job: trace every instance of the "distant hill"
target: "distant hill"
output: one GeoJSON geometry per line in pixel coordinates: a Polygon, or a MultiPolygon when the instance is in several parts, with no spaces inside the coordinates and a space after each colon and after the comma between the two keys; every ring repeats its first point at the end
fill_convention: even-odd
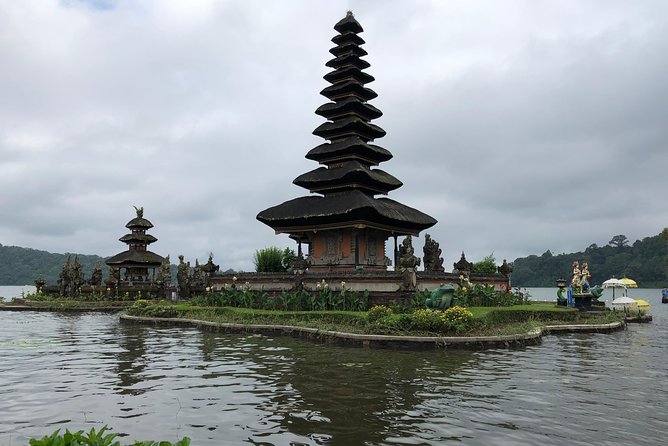
{"type": "MultiPolygon", "coordinates": [[[[629,277],[637,281],[641,287],[654,288],[662,288],[668,286],[668,242],[659,235],[645,238],[630,245],[624,235],[614,236],[608,245],[602,247],[592,244],[582,252],[554,255],[549,250],[539,256],[535,255],[515,259],[513,266],[512,282],[514,286],[527,287],[552,287],[560,277],[570,281],[573,261],[588,262],[592,285],[599,284],[611,277],[629,277]]],[[[70,254],[60,254],[13,246],[4,246],[0,244],[0,285],[23,285],[32,284],[39,275],[49,284],[55,284],[68,256],[79,256],[86,278],[90,277],[94,265],[98,262],[104,263],[105,258],[94,255],[70,254]]],[[[176,279],[176,266],[172,264],[172,279],[176,279]]],[[[107,268],[103,266],[103,271],[106,277],[107,268]]]]}
{"type": "MultiPolygon", "coordinates": [[[[4,246],[0,243],[0,286],[7,285],[32,285],[37,277],[43,277],[48,285],[55,285],[68,258],[78,256],[82,265],[86,281],[90,279],[93,268],[98,262],[102,262],[103,278],[107,277],[108,269],[104,262],[108,257],[102,257],[95,255],[88,255],[69,253],[62,254],[14,246],[4,246]]],[[[177,265],[171,264],[170,269],[173,283],[176,279],[177,265]]]]}
{"type": "Polygon", "coordinates": [[[93,268],[97,262],[102,262],[105,274],[106,270],[104,263],[105,258],[95,255],[69,254],[71,253],[60,254],[14,246],[4,246],[0,244],[0,285],[32,285],[38,276],[43,277],[48,284],[56,284],[60,273],[69,256],[78,256],[82,264],[85,277],[89,278],[93,268]]]}
{"type": "Polygon", "coordinates": [[[575,260],[588,263],[592,285],[600,284],[604,281],[612,277],[620,278],[625,276],[631,278],[637,282],[641,288],[662,288],[668,286],[668,242],[660,235],[645,238],[630,245],[625,236],[619,235],[612,238],[608,245],[602,247],[592,244],[582,252],[554,255],[549,250],[539,256],[535,255],[517,259],[513,262],[512,285],[522,287],[554,287],[557,279],[563,278],[569,281],[572,277],[572,264],[575,260]]]}

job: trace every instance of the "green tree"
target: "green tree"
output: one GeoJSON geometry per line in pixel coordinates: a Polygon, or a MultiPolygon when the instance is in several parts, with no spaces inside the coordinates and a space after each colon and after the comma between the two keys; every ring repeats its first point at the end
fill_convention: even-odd
{"type": "MultiPolygon", "coordinates": [[[[530,287],[535,286],[552,287],[558,278],[570,279],[572,261],[587,262],[592,275],[591,284],[599,284],[613,276],[618,277],[627,276],[637,281],[641,287],[651,288],[656,287],[663,287],[668,281],[668,246],[661,233],[652,237],[647,237],[635,242],[630,246],[625,246],[618,248],[610,244],[605,246],[589,245],[584,252],[579,252],[549,256],[545,254],[538,256],[534,255],[514,260],[513,281],[516,285],[530,287]]],[[[621,240],[628,240],[623,235],[621,240]]]]}
{"type": "Polygon", "coordinates": [[[282,250],[277,247],[269,247],[255,251],[253,262],[257,272],[283,272],[289,269],[296,256],[293,250],[289,248],[282,250]]]}
{"type": "Polygon", "coordinates": [[[607,243],[611,246],[618,248],[620,248],[628,246],[629,241],[625,235],[621,234],[620,235],[616,235],[607,243]]]}
{"type": "Polygon", "coordinates": [[[497,272],[497,267],[495,257],[492,253],[479,262],[475,262],[472,266],[472,272],[478,274],[488,274],[497,272]]]}
{"type": "Polygon", "coordinates": [[[282,263],[283,267],[286,271],[291,269],[294,262],[297,258],[296,254],[295,254],[294,250],[291,249],[286,247],[284,251],[282,253],[282,263]]]}

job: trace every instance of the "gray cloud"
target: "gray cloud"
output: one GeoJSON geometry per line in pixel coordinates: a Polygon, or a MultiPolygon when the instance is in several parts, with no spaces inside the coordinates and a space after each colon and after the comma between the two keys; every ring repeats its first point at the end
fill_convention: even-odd
{"type": "Polygon", "coordinates": [[[605,244],[613,234],[624,233],[632,240],[657,233],[668,223],[668,212],[661,197],[666,189],[668,92],[667,79],[668,5],[660,1],[635,2],[562,2],[547,4],[528,1],[503,2],[349,2],[342,4],[299,1],[274,3],[246,1],[181,3],[156,1],[1,2],[0,17],[0,181],[0,243],[49,250],[111,255],[124,248],[118,240],[134,212],[131,205],[142,205],[154,226],[155,252],[204,259],[211,250],[223,268],[252,269],[252,252],[269,245],[290,246],[291,242],[255,220],[257,211],[307,193],[290,182],[316,165],[303,156],[322,141],[310,133],[322,120],[312,112],[326,100],[317,93],[327,85],[323,79],[336,23],[350,6],[364,28],[377,98],[372,102],[386,114],[376,122],[389,133],[376,143],[391,150],[396,157],[381,167],[405,183],[389,196],[428,213],[440,221],[429,233],[442,245],[449,266],[463,249],[473,261],[493,252],[499,260],[551,250],[558,253],[582,249],[591,243],[605,244]]]}

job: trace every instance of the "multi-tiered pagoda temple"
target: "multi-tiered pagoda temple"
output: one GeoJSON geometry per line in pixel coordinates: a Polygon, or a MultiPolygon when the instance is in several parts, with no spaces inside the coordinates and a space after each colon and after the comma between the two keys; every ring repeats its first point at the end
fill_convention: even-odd
{"type": "Polygon", "coordinates": [[[385,131],[370,121],[381,116],[383,112],[367,102],[378,95],[366,86],[375,79],[364,71],[371,64],[360,58],[368,54],[359,46],[366,42],[358,35],[364,30],[350,11],[334,28],[339,34],[332,39],[336,46],[329,51],[335,56],[325,64],[334,70],[323,76],[331,85],[320,92],[331,101],[317,108],[316,113],[328,120],[314,130],[314,134],[328,141],[312,149],[305,157],[318,162],[323,166],[297,177],[293,183],[310,191],[313,195],[297,198],[259,212],[257,219],[273,228],[276,233],[287,233],[294,239],[309,246],[308,262],[310,270],[359,269],[385,270],[391,262],[386,256],[385,243],[388,238],[397,236],[416,235],[435,224],[437,220],[417,210],[387,198],[376,198],[402,186],[401,182],[390,174],[374,167],[393,157],[388,150],[370,143],[385,135],[385,131]]]}
{"type": "Polygon", "coordinates": [[[152,282],[155,277],[155,272],[161,265],[164,259],[160,256],[152,252],[147,250],[147,246],[158,240],[153,236],[145,232],[154,226],[149,220],[143,218],[143,207],[136,208],[136,217],[129,221],[126,226],[131,232],[118,239],[128,245],[128,250],[120,253],[106,260],[106,264],[118,272],[118,277],[124,282],[141,283],[152,282]]]}

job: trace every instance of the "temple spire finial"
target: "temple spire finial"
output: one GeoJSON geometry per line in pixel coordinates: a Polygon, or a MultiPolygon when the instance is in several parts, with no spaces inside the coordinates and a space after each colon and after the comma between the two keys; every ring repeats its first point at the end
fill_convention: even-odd
{"type": "Polygon", "coordinates": [[[143,207],[138,207],[133,205],[134,209],[135,208],[137,216],[137,218],[143,218],[143,211],[144,211],[143,207]]]}
{"type": "Polygon", "coordinates": [[[346,16],[349,17],[354,17],[354,15],[352,11],[353,10],[349,10],[346,12],[346,16]]]}

